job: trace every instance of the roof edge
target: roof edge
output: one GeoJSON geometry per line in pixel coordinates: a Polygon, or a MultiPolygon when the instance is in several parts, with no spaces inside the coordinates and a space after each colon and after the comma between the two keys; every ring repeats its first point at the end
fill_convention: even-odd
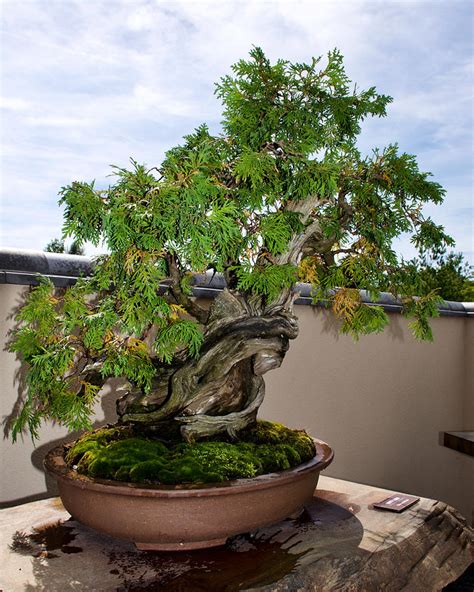
{"type": "MultiPolygon", "coordinates": [[[[74,284],[80,276],[86,276],[91,273],[94,263],[94,258],[82,256],[22,249],[0,248],[0,284],[37,285],[39,275],[48,276],[57,287],[63,287],[74,284]]],[[[226,285],[222,274],[209,272],[205,274],[199,273],[195,274],[193,280],[193,295],[202,298],[214,298],[226,285]]],[[[444,316],[474,316],[474,302],[462,302],[444,301],[439,307],[440,314],[444,316]]],[[[400,312],[402,308],[400,302],[391,294],[382,291],[379,300],[373,302],[365,290],[360,290],[362,301],[370,305],[379,306],[390,312],[400,312]]],[[[295,302],[299,305],[310,305],[314,303],[311,294],[311,285],[301,283],[294,286],[298,296],[295,302]]],[[[325,302],[318,302],[314,305],[324,306],[325,302]]]]}

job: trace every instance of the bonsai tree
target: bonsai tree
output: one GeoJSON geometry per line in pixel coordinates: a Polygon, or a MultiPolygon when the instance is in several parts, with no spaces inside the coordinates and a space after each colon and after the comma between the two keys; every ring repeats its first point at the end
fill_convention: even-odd
{"type": "Polygon", "coordinates": [[[439,297],[435,291],[414,299],[418,278],[412,266],[399,261],[391,242],[402,233],[409,233],[421,254],[453,243],[442,228],[421,213],[424,202],[442,203],[444,190],[418,167],[415,157],[399,151],[395,144],[363,157],[355,143],[367,116],[383,117],[392,99],[371,88],[362,91],[348,81],[339,51],[306,64],[279,60],[273,65],[258,47],[215,86],[224,107],[221,133],[215,135],[203,124],[169,152],[160,166],[149,168],[132,160],[130,169],[114,167],[115,182],[106,189],[96,188],[94,183],[76,182],[60,190],[60,203],[65,207],[64,237],[82,243],[104,244],[108,252],[96,258],[93,273],[65,290],[55,290],[51,282],[42,278],[17,316],[21,324],[10,347],[28,362],[28,392],[14,428],[13,438],[27,426],[34,437],[42,419],[52,420],[73,430],[89,428],[93,404],[104,382],[111,377],[125,377],[128,386],[116,404],[120,423],[151,433],[178,433],[187,443],[214,436],[237,439],[241,431],[253,425],[264,396],[264,374],[281,364],[291,340],[299,334],[293,306],[299,282],[311,282],[315,299],[324,302],[340,320],[341,331],[355,336],[382,331],[389,321],[383,308],[362,303],[359,288],[367,289],[373,300],[382,289],[399,296],[416,338],[431,339],[428,317],[436,314],[439,297]],[[201,282],[219,272],[227,284],[209,307],[191,295],[196,271],[201,282]]]}

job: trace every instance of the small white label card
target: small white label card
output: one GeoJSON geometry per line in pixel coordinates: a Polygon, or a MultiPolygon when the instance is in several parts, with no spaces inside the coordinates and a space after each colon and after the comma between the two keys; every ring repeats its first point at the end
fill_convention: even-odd
{"type": "Polygon", "coordinates": [[[419,497],[412,496],[404,494],[394,494],[380,502],[374,503],[373,507],[385,510],[396,512],[401,512],[406,509],[410,507],[419,501],[419,497]]]}

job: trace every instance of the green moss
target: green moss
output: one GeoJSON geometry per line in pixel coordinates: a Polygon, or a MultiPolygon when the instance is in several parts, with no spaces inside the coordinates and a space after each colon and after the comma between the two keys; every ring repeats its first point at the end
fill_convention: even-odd
{"type": "Polygon", "coordinates": [[[78,463],[80,459],[85,453],[102,448],[111,442],[116,442],[130,437],[133,433],[132,429],[127,426],[119,426],[115,427],[106,427],[90,432],[85,433],[80,439],[76,441],[68,451],[66,457],[66,462],[71,466],[78,463]]]}
{"type": "Polygon", "coordinates": [[[130,481],[134,481],[133,480],[131,476],[132,469],[138,465],[134,465],[131,469],[130,466],[122,466],[117,469],[114,474],[114,480],[126,482],[130,481]]]}
{"type": "Polygon", "coordinates": [[[279,444],[263,444],[256,447],[255,453],[256,453],[262,464],[264,473],[285,470],[297,465],[301,463],[301,459],[297,452],[289,445],[279,444]]]}
{"type": "Polygon", "coordinates": [[[290,446],[293,450],[300,458],[300,462],[311,459],[315,454],[315,449],[313,441],[304,430],[294,430],[278,423],[266,421],[258,421],[255,426],[243,432],[240,436],[243,441],[253,442],[257,444],[286,445],[290,446]]]}
{"type": "MultiPolygon", "coordinates": [[[[78,472],[88,475],[92,477],[96,477],[126,481],[132,480],[130,474],[132,469],[137,465],[146,461],[156,461],[156,459],[168,454],[168,450],[161,442],[142,439],[135,437],[108,443],[104,442],[91,449],[88,449],[77,465],[78,472]]],[[[81,440],[77,444],[77,448],[81,448],[81,440]]],[[[78,457],[75,451],[71,456],[78,457]]]]}
{"type": "Polygon", "coordinates": [[[245,448],[236,444],[232,444],[225,442],[201,442],[193,445],[181,445],[175,449],[166,468],[160,475],[160,479],[164,482],[173,482],[173,475],[177,475],[180,481],[191,480],[201,480],[205,482],[216,481],[224,481],[238,478],[253,477],[262,472],[262,465],[249,446],[245,448]],[[193,478],[199,475],[199,479],[193,478]]]}
{"type": "Polygon", "coordinates": [[[108,428],[86,434],[73,445],[67,453],[66,460],[69,466],[77,465],[77,471],[88,476],[137,483],[161,483],[165,484],[221,482],[239,478],[251,478],[261,474],[288,469],[312,458],[315,453],[314,445],[311,439],[304,431],[292,430],[282,425],[260,420],[256,426],[240,434],[241,441],[235,443],[212,440],[190,444],[182,443],[165,445],[160,441],[135,435],[131,428],[108,428]]]}
{"type": "MultiPolygon", "coordinates": [[[[149,460],[137,463],[130,469],[128,474],[130,481],[137,483],[152,482],[159,482],[159,474],[165,463],[164,459],[158,458],[149,460]]],[[[118,480],[118,474],[120,471],[115,475],[118,480]]],[[[121,480],[127,480],[126,478],[121,480]]]]}

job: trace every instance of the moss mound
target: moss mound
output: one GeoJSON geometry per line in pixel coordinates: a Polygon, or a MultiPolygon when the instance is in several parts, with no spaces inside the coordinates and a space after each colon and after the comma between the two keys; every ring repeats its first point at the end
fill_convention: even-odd
{"type": "Polygon", "coordinates": [[[134,483],[168,484],[220,482],[240,478],[250,478],[262,474],[288,469],[312,458],[315,454],[314,442],[304,431],[292,430],[280,424],[260,420],[254,427],[241,433],[239,443],[212,439],[192,444],[183,443],[166,444],[156,439],[137,435],[131,427],[120,427],[104,428],[84,435],[71,446],[66,455],[67,466],[76,468],[79,473],[94,477],[134,483]]]}

